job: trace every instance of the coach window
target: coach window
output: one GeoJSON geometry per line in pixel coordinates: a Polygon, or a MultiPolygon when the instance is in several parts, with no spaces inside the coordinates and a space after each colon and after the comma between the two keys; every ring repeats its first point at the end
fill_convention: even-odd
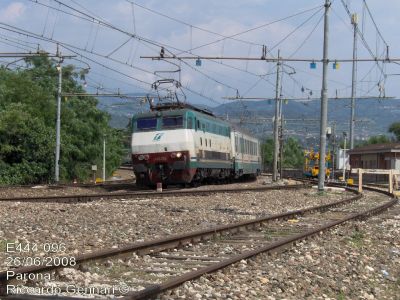
{"type": "Polygon", "coordinates": [[[200,122],[201,121],[197,120],[197,129],[200,129],[200,122]]]}
{"type": "Polygon", "coordinates": [[[206,124],[202,123],[202,127],[203,133],[205,130],[205,125],[206,124]]]}
{"type": "Polygon", "coordinates": [[[200,136],[200,144],[202,147],[202,138],[200,136]]]}
{"type": "Polygon", "coordinates": [[[207,148],[207,139],[205,139],[205,145],[207,148]]]}

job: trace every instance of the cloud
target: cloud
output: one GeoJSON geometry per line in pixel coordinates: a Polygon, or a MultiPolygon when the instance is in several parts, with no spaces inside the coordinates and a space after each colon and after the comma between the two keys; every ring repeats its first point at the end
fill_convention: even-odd
{"type": "Polygon", "coordinates": [[[23,16],[26,9],[26,7],[23,3],[19,2],[15,2],[10,4],[5,8],[0,10],[0,21],[4,22],[9,23],[15,22],[23,16]]]}

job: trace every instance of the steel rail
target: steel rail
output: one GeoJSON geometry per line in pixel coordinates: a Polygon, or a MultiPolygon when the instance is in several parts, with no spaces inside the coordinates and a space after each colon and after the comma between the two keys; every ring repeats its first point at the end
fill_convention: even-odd
{"type": "Polygon", "coordinates": [[[376,214],[384,210],[397,203],[397,199],[392,199],[391,201],[367,211],[359,213],[353,214],[340,220],[331,222],[327,224],[306,232],[295,235],[256,249],[244,252],[231,258],[222,261],[206,267],[190,272],[184,274],[157,285],[153,285],[138,292],[133,293],[122,298],[124,300],[130,300],[147,299],[156,295],[162,292],[178,286],[187,281],[193,280],[205,274],[214,272],[240,261],[252,257],[261,253],[274,251],[287,246],[296,242],[313,236],[321,232],[351,220],[365,218],[371,215],[376,214]]]}
{"type": "MultiPolygon", "coordinates": [[[[134,243],[123,247],[107,249],[80,255],[75,257],[77,265],[85,262],[107,258],[133,252],[138,252],[142,254],[146,253],[150,253],[154,254],[163,250],[177,247],[200,240],[205,240],[227,232],[237,231],[244,228],[254,227],[269,222],[281,219],[287,219],[317,211],[324,211],[328,209],[340,206],[360,199],[363,195],[351,189],[348,190],[355,193],[355,196],[332,203],[307,208],[258,218],[210,228],[187,233],[180,234],[143,242],[134,243]]],[[[28,266],[19,268],[13,270],[15,274],[38,273],[60,268],[56,266],[28,266]]],[[[0,273],[0,288],[6,286],[8,280],[14,278],[7,274],[7,270],[0,273]]]]}
{"type": "MultiPolygon", "coordinates": [[[[126,192],[106,193],[86,194],[72,195],[50,196],[20,197],[0,198],[0,202],[20,201],[27,202],[82,202],[95,201],[93,200],[116,198],[129,197],[129,198],[150,196],[157,197],[165,197],[179,195],[183,196],[188,195],[203,195],[217,193],[230,193],[251,192],[290,189],[296,189],[308,187],[310,186],[306,184],[302,183],[301,184],[278,186],[265,186],[259,187],[239,188],[235,189],[229,188],[220,189],[202,190],[168,190],[161,192],[152,191],[142,192],[126,192]]],[[[108,187],[114,185],[106,185],[108,187]]]]}
{"type": "Polygon", "coordinates": [[[54,189],[68,187],[86,187],[90,188],[95,187],[112,186],[120,184],[126,184],[131,183],[133,187],[135,182],[134,179],[128,179],[126,180],[122,180],[106,181],[99,183],[93,184],[95,183],[70,183],[62,184],[64,183],[58,184],[38,184],[16,185],[0,185],[0,189],[7,189],[28,188],[32,188],[36,186],[45,186],[51,189],[54,188],[54,189]]]}

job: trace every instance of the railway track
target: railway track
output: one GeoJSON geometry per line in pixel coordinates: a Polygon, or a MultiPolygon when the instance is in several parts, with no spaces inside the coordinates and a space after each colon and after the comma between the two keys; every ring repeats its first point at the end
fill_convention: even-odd
{"type": "MultiPolygon", "coordinates": [[[[49,184],[47,185],[45,184],[48,188],[53,189],[60,189],[70,187],[83,187],[94,188],[101,187],[114,186],[126,184],[130,184],[130,185],[134,184],[135,180],[131,179],[128,179],[124,180],[119,180],[107,181],[99,183],[93,184],[95,183],[71,183],[49,184]]],[[[27,185],[0,185],[0,189],[7,189],[14,188],[12,189],[21,188],[32,188],[36,186],[40,186],[42,184],[29,184],[27,185]]]]}
{"type": "MultiPolygon", "coordinates": [[[[338,202],[251,220],[212,228],[140,243],[136,243],[122,248],[105,250],[77,256],[78,273],[82,270],[100,274],[102,284],[113,285],[123,282],[130,287],[130,292],[122,299],[147,299],[190,280],[197,278],[204,274],[216,271],[241,260],[246,259],[263,252],[270,253],[292,245],[298,241],[312,236],[348,221],[363,218],[378,213],[396,203],[396,199],[389,198],[390,194],[378,190],[379,195],[364,197],[360,194],[338,202]],[[388,196],[382,199],[382,194],[388,196]]],[[[57,285],[66,286],[71,278],[56,267],[26,267],[13,271],[17,273],[26,273],[49,272],[57,285]]],[[[14,295],[10,299],[37,299],[37,297],[28,295],[14,295]]],[[[0,281],[3,287],[7,284],[6,278],[7,274],[4,272],[0,274],[0,281]]],[[[45,286],[46,282],[33,282],[38,286],[45,286]]],[[[14,278],[9,278],[8,283],[13,282],[14,278]]],[[[58,296],[57,299],[71,299],[58,296]]],[[[376,193],[375,189],[367,188],[376,193]]]]}
{"type": "Polygon", "coordinates": [[[257,187],[235,188],[203,189],[169,189],[162,192],[158,192],[150,190],[135,192],[130,191],[126,192],[102,193],[88,194],[53,196],[18,197],[0,198],[0,202],[20,201],[27,202],[54,202],[67,203],[86,202],[98,200],[114,199],[123,198],[123,199],[130,198],[157,197],[178,196],[203,195],[219,193],[229,193],[254,192],[285,189],[297,189],[306,187],[308,183],[302,183],[300,184],[281,186],[265,186],[257,187]]]}

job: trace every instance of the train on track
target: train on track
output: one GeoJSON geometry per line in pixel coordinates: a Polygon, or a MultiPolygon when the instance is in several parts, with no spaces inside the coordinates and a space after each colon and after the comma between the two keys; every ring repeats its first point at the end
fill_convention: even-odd
{"type": "Polygon", "coordinates": [[[235,127],[231,124],[215,116],[209,111],[181,102],[169,102],[152,106],[149,112],[139,114],[134,116],[132,120],[132,163],[137,185],[150,186],[160,183],[167,184],[187,184],[196,185],[203,182],[226,181],[241,177],[255,177],[260,174],[262,163],[260,141],[256,138],[235,127]]]}

